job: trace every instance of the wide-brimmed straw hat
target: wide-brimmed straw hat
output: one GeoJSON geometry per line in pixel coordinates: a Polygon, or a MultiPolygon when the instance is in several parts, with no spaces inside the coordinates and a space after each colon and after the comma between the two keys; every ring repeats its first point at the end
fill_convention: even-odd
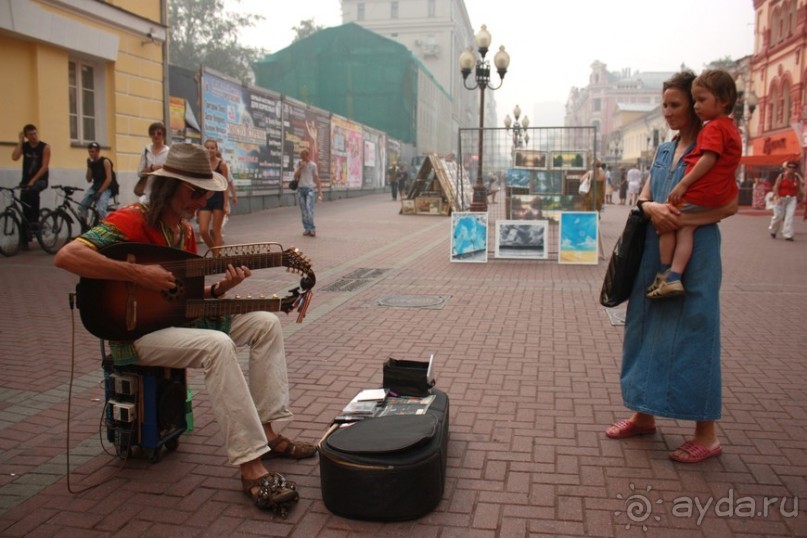
{"type": "Polygon", "coordinates": [[[200,146],[188,143],[177,143],[171,145],[165,162],[162,168],[151,173],[152,175],[172,178],[180,180],[202,189],[210,191],[225,191],[228,186],[227,180],[220,174],[212,171],[207,151],[200,146]]]}

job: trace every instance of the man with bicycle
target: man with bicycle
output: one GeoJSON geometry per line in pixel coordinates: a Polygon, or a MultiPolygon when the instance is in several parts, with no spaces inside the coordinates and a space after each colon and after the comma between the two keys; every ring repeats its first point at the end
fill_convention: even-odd
{"type": "Polygon", "coordinates": [[[110,199],[117,194],[117,183],[111,160],[100,155],[101,151],[100,145],[96,142],[91,142],[88,146],[88,153],[86,177],[87,182],[93,184],[87,190],[80,204],[82,215],[86,220],[88,207],[94,202],[100,220],[107,216],[110,199]]]}
{"type": "Polygon", "coordinates": [[[32,124],[27,124],[19,134],[19,140],[12,153],[12,160],[16,161],[23,157],[21,187],[21,199],[23,203],[23,212],[27,222],[26,229],[30,235],[26,239],[31,240],[30,232],[34,227],[38,226],[40,205],[40,192],[48,187],[49,164],[51,153],[51,149],[49,145],[39,139],[37,128],[32,124]]]}

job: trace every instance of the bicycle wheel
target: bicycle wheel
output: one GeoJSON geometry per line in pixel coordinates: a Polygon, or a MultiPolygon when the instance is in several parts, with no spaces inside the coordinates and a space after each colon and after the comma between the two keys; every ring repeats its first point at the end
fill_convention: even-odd
{"type": "Polygon", "coordinates": [[[37,238],[43,250],[49,253],[54,254],[72,238],[72,232],[70,219],[63,211],[57,210],[46,215],[39,223],[39,229],[37,233],[37,238]]]}
{"type": "Polygon", "coordinates": [[[10,211],[5,211],[0,216],[0,254],[9,257],[18,253],[21,247],[21,225],[16,215],[10,211]]]}
{"type": "Polygon", "coordinates": [[[82,233],[96,226],[101,220],[98,212],[93,203],[87,210],[86,221],[87,228],[82,230],[82,233]]]}

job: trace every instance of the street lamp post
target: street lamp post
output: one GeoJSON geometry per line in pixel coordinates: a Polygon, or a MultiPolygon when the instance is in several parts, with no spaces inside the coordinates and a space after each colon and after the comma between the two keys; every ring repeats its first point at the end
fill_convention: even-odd
{"type": "Polygon", "coordinates": [[[478,154],[478,172],[474,187],[473,200],[470,207],[471,211],[487,211],[486,189],[483,183],[483,158],[484,98],[486,89],[495,90],[501,87],[510,61],[509,54],[504,50],[504,46],[500,46],[494,57],[494,64],[500,78],[500,83],[496,86],[490,85],[490,63],[485,58],[491,42],[491,35],[487,30],[486,25],[483,25],[475,37],[478,52],[478,56],[474,54],[473,49],[469,47],[461,53],[459,61],[465,88],[471,90],[480,89],[480,108],[478,154]],[[468,85],[468,77],[474,69],[474,85],[468,85]]]}
{"type": "Polygon", "coordinates": [[[513,148],[512,155],[515,163],[516,152],[515,151],[520,148],[526,146],[529,142],[529,136],[527,129],[529,125],[529,120],[526,114],[522,120],[520,120],[521,110],[519,105],[516,105],[513,111],[514,121],[508,113],[504,120],[504,124],[508,133],[512,127],[512,136],[513,148]]]}
{"type": "MultiPolygon", "coordinates": [[[[732,115],[740,132],[742,139],[742,155],[748,155],[748,144],[750,139],[749,126],[751,118],[758,104],[758,99],[756,95],[752,90],[746,93],[745,84],[741,74],[735,80],[737,95],[735,106],[732,115]],[[748,114],[745,113],[746,105],[748,109],[748,114]]],[[[745,166],[743,166],[741,173],[743,183],[747,182],[745,166]]]]}

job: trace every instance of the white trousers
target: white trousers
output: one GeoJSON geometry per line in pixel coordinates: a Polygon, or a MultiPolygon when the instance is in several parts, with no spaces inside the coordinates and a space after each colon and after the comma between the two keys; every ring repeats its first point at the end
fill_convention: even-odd
{"type": "Polygon", "coordinates": [[[139,365],[178,368],[203,368],[206,386],[217,421],[224,434],[229,463],[239,465],[255,459],[269,451],[263,424],[293,418],[289,406],[289,393],[282,327],[278,317],[268,311],[234,315],[230,335],[214,330],[186,328],[168,328],[145,335],[135,342],[139,365]],[[249,346],[249,384],[239,365],[236,348],[245,345],[249,346]]]}
{"type": "Polygon", "coordinates": [[[797,205],[797,197],[793,196],[785,196],[780,198],[779,203],[774,206],[774,213],[769,228],[769,232],[775,235],[781,227],[783,237],[788,238],[793,238],[794,232],[794,218],[797,205]]]}

